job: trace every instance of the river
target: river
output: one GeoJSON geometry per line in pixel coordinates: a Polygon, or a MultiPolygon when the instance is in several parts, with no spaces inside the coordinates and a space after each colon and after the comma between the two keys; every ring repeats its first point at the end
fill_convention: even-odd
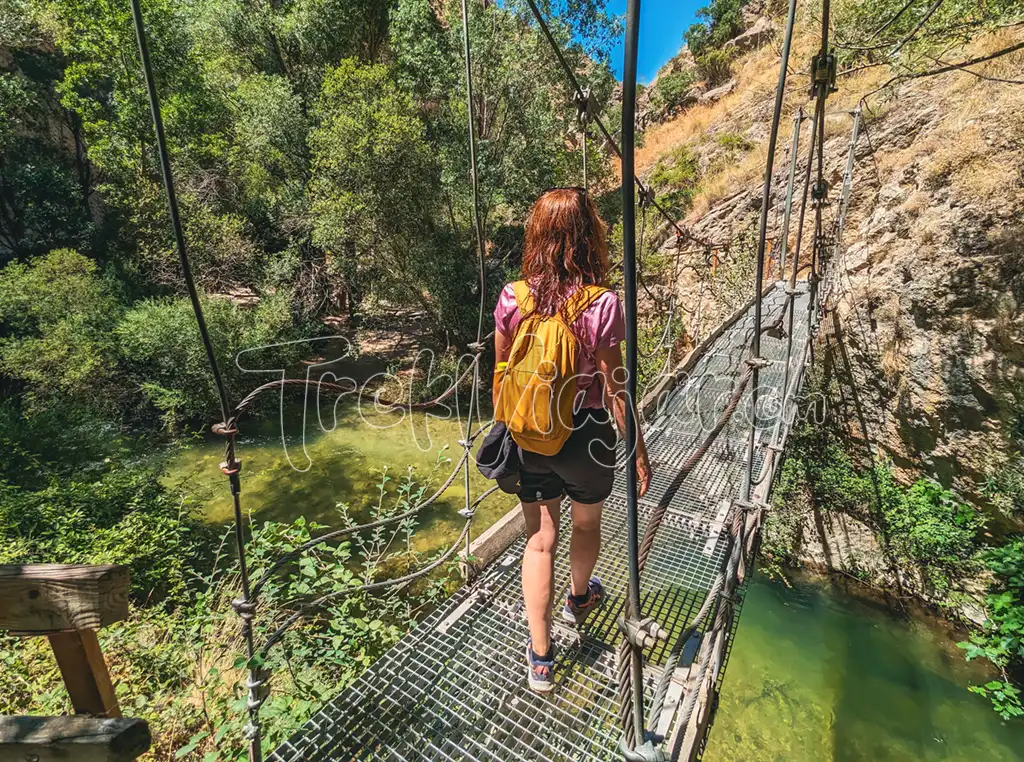
{"type": "MultiPolygon", "coordinates": [[[[966,664],[949,628],[930,617],[899,617],[883,605],[826,581],[799,578],[787,584],[758,575],[750,586],[706,760],[734,762],[905,762],[909,761],[1008,762],[1024,761],[1024,722],[1003,722],[988,706],[986,699],[967,692],[967,685],[987,679],[983,666],[966,664]]],[[[347,503],[353,516],[361,517],[378,500],[381,470],[389,464],[391,493],[409,465],[420,479],[440,483],[461,453],[459,422],[423,415],[401,415],[347,410],[305,443],[294,431],[283,438],[272,422],[246,423],[238,452],[243,461],[243,503],[256,520],[288,520],[300,516],[337,527],[339,503],[347,503]]],[[[187,447],[169,459],[169,480],[186,484],[214,523],[230,521],[231,504],[224,480],[216,468],[223,454],[220,442],[203,442],[187,447]]],[[[463,523],[456,513],[464,504],[464,487],[461,475],[443,497],[422,515],[414,544],[419,551],[430,551],[453,543],[463,523]]],[[[512,506],[511,498],[500,495],[481,506],[473,526],[478,534],[512,506]]],[[[472,468],[471,493],[478,494],[490,485],[472,468]]]]}
{"type": "Polygon", "coordinates": [[[750,586],[726,676],[719,710],[705,757],[709,761],[780,762],[940,762],[1017,762],[1024,759],[1024,721],[1004,722],[991,709],[987,699],[968,692],[966,686],[988,679],[983,664],[967,664],[955,643],[957,634],[943,623],[930,617],[897,615],[884,605],[825,580],[798,577],[787,584],[758,575],[750,586]]]}

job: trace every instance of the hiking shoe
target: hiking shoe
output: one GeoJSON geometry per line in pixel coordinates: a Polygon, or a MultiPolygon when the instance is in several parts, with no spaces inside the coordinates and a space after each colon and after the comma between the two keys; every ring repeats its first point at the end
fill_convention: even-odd
{"type": "Polygon", "coordinates": [[[562,610],[562,619],[569,623],[580,625],[587,619],[589,615],[603,605],[605,595],[603,586],[599,578],[593,577],[589,582],[586,600],[582,603],[577,601],[571,593],[567,595],[566,602],[562,610]]]}
{"type": "Polygon", "coordinates": [[[554,687],[553,673],[554,669],[554,661],[536,659],[533,651],[532,639],[527,641],[526,650],[527,674],[529,687],[533,692],[544,693],[552,691],[554,687]]]}

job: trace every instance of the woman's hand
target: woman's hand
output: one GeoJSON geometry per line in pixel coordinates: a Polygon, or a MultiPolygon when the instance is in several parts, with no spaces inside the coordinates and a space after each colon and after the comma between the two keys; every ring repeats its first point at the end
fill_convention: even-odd
{"type": "Polygon", "coordinates": [[[649,488],[652,476],[652,470],[645,447],[638,447],[637,457],[638,497],[643,497],[647,492],[649,488]]]}
{"type": "MultiPolygon", "coordinates": [[[[626,397],[623,387],[625,376],[625,370],[622,365],[621,345],[616,345],[608,349],[598,350],[595,354],[595,360],[599,374],[603,377],[606,407],[611,411],[621,435],[625,438],[627,412],[626,397]]],[[[638,483],[638,497],[644,497],[650,485],[652,470],[648,457],[642,431],[638,425],[637,429],[636,456],[638,483]]]]}

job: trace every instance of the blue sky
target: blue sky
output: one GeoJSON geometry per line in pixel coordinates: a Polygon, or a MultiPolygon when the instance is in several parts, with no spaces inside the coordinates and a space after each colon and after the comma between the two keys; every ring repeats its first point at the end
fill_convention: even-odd
{"type": "MultiPolygon", "coordinates": [[[[639,34],[638,79],[644,83],[649,83],[661,66],[677,53],[683,42],[683,33],[694,22],[697,9],[707,4],[708,0],[641,0],[641,17],[639,34]]],[[[623,59],[623,46],[621,42],[611,53],[611,64],[616,77],[621,79],[623,59]]],[[[627,0],[608,0],[608,12],[619,15],[624,14],[627,0]]]]}

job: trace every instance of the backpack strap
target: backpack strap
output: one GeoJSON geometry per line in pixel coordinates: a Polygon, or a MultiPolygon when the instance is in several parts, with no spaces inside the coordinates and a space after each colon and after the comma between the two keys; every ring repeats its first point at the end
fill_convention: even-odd
{"type": "Polygon", "coordinates": [[[525,280],[519,280],[512,283],[518,308],[522,317],[526,317],[534,308],[534,298],[530,290],[529,286],[525,280]]]}
{"type": "Polygon", "coordinates": [[[572,326],[581,315],[599,298],[610,289],[605,287],[591,284],[587,284],[582,286],[573,293],[566,302],[561,313],[566,325],[572,326]]]}
{"type": "MultiPolygon", "coordinates": [[[[558,315],[567,326],[571,326],[593,303],[609,289],[605,287],[591,284],[586,284],[577,289],[567,300],[558,315]]],[[[512,283],[518,308],[522,317],[528,316],[535,308],[535,299],[525,279],[512,283]]]]}

